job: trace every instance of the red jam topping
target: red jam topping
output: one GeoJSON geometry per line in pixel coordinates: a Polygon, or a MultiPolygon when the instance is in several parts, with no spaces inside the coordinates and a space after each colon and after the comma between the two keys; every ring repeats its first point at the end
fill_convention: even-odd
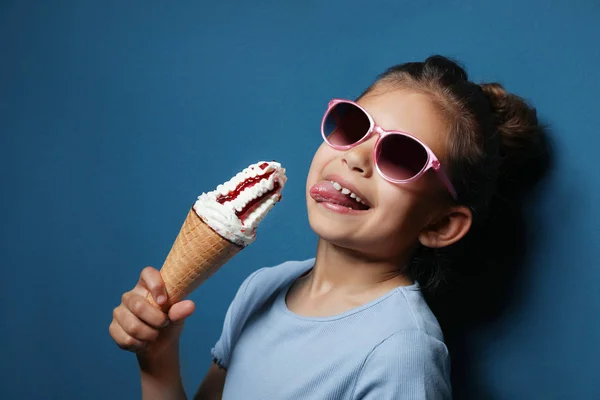
{"type": "MultiPolygon", "coordinates": [[[[257,176],[248,178],[238,184],[235,189],[224,195],[219,195],[216,199],[217,203],[223,204],[227,202],[235,200],[244,190],[255,185],[264,179],[268,179],[276,170],[272,170],[262,175],[257,175],[257,176]]],[[[279,182],[275,180],[273,189],[268,191],[262,195],[248,202],[248,204],[240,211],[236,211],[236,216],[242,220],[265,198],[280,188],[279,182]]],[[[270,165],[267,163],[263,163],[258,167],[264,170],[270,165]]]]}
{"type": "Polygon", "coordinates": [[[216,199],[217,203],[223,204],[226,202],[234,200],[240,195],[243,190],[249,187],[253,186],[259,182],[264,179],[268,179],[275,171],[275,170],[268,172],[263,175],[259,175],[255,177],[251,177],[239,183],[235,189],[227,194],[218,196],[216,199]]]}

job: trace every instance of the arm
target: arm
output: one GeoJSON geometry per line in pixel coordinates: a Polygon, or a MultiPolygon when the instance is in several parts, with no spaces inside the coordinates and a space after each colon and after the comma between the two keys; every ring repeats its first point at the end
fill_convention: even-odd
{"type": "Polygon", "coordinates": [[[152,293],[152,297],[157,304],[162,304],[168,299],[165,287],[159,271],[148,266],[141,272],[139,281],[132,290],[123,294],[121,304],[113,310],[113,319],[109,327],[110,334],[120,348],[136,353],[140,369],[142,392],[142,398],[148,400],[158,399],[175,400],[182,400],[186,398],[181,381],[179,362],[179,339],[186,318],[193,313],[195,307],[192,301],[186,300],[173,304],[167,315],[150,303],[147,298],[148,293],[152,293]]]}
{"type": "Polygon", "coordinates": [[[449,372],[449,357],[447,349],[444,343],[420,331],[404,331],[394,334],[374,348],[365,361],[355,387],[353,399],[358,400],[386,400],[399,399],[422,400],[444,400],[451,399],[451,392],[449,372]]]}
{"type": "MultiPolygon", "coordinates": [[[[141,371],[142,390],[142,399],[147,400],[187,400],[182,383],[178,366],[172,369],[166,367],[162,373],[141,371]]],[[[194,400],[221,400],[226,376],[226,371],[213,363],[209,369],[203,381],[199,387],[194,397],[194,400]]]]}
{"type": "MultiPolygon", "coordinates": [[[[182,382],[180,371],[179,352],[179,340],[175,340],[167,346],[159,346],[157,342],[148,343],[145,349],[140,351],[136,354],[140,370],[142,394],[142,400],[187,400],[182,382]]],[[[182,325],[172,324],[166,329],[175,329],[181,331],[182,325]]]]}
{"type": "MultiPolygon", "coordinates": [[[[138,284],[130,291],[123,294],[121,304],[113,310],[113,320],[109,327],[110,335],[122,349],[136,353],[140,369],[142,396],[143,400],[186,400],[181,378],[179,360],[179,339],[185,319],[193,313],[195,307],[192,301],[185,300],[173,305],[167,315],[147,301],[147,296],[150,291],[156,304],[164,303],[167,294],[159,271],[148,266],[142,271],[138,284]],[[162,296],[163,300],[158,299],[162,296]]],[[[232,324],[233,315],[238,314],[235,305],[245,293],[249,283],[260,270],[251,275],[240,288],[227,313],[222,336],[213,350],[213,355],[225,368],[212,365],[194,397],[197,400],[212,400],[221,398],[224,386],[226,373],[225,364],[228,360],[231,347],[232,330],[237,327],[232,324]]]]}
{"type": "Polygon", "coordinates": [[[142,371],[141,372],[142,400],[186,400],[187,398],[184,391],[178,366],[177,369],[173,371],[166,371],[162,375],[158,375],[142,371]]]}
{"type": "Polygon", "coordinates": [[[222,397],[226,375],[226,370],[213,363],[210,367],[203,381],[199,387],[194,397],[194,400],[220,400],[222,397]]]}

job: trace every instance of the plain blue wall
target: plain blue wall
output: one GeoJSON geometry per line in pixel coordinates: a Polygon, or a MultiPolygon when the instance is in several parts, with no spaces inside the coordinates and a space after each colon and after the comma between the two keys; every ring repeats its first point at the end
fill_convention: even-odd
{"type": "Polygon", "coordinates": [[[485,5],[478,1],[218,1],[116,1],[28,2],[4,0],[0,5],[0,114],[1,240],[0,399],[78,399],[135,398],[139,392],[136,362],[131,354],[118,350],[106,331],[121,293],[131,288],[144,265],[160,266],[193,199],[247,165],[261,159],[279,159],[290,173],[284,200],[263,223],[258,240],[192,295],[199,308],[184,330],[182,362],[185,385],[191,394],[202,378],[210,362],[209,350],[220,333],[224,313],[242,279],[259,267],[312,256],[316,240],[306,220],[304,204],[304,181],[313,152],[320,143],[318,124],[330,97],[356,97],[381,70],[395,63],[421,59],[435,52],[461,59],[475,81],[497,80],[533,102],[551,127],[557,155],[553,173],[540,187],[527,209],[538,236],[516,287],[521,303],[494,323],[478,327],[468,335],[474,374],[462,392],[477,398],[510,399],[600,399],[597,362],[600,355],[600,250],[600,171],[598,167],[600,87],[600,7],[597,1],[560,2],[508,0],[485,5]]]}

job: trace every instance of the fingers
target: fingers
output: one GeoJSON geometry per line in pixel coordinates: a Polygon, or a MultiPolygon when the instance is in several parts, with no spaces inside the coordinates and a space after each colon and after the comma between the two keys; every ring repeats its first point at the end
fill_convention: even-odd
{"type": "Polygon", "coordinates": [[[128,292],[124,296],[124,302],[113,310],[113,319],[109,327],[110,334],[120,348],[133,352],[137,352],[145,348],[149,342],[155,341],[158,337],[160,332],[160,328],[148,324],[141,319],[125,305],[128,304],[144,304],[144,308],[149,307],[150,311],[157,312],[162,315],[163,327],[167,325],[171,318],[174,330],[178,335],[183,327],[183,322],[195,311],[195,304],[190,300],[186,300],[179,302],[172,306],[169,312],[169,318],[158,310],[149,304],[145,298],[128,292]],[[175,325],[179,325],[176,329],[175,325]]]}
{"type": "Polygon", "coordinates": [[[125,307],[117,307],[113,313],[113,319],[123,330],[126,333],[133,338],[142,341],[154,341],[158,336],[159,330],[145,323],[125,307]]]}
{"type": "Polygon", "coordinates": [[[146,346],[146,343],[135,338],[130,335],[113,319],[113,320],[109,326],[109,332],[111,336],[120,348],[126,350],[134,352],[138,351],[142,349],[146,346]]]}
{"type": "Polygon", "coordinates": [[[173,305],[170,309],[168,313],[169,320],[174,324],[178,324],[183,323],[185,319],[189,317],[195,310],[195,304],[190,300],[184,300],[173,305]]]}
{"type": "Polygon", "coordinates": [[[122,297],[122,305],[126,308],[129,314],[122,312],[121,315],[124,318],[130,314],[140,321],[154,328],[160,328],[166,326],[169,321],[166,314],[156,308],[144,297],[131,292],[127,292],[122,297]]]}
{"type": "Polygon", "coordinates": [[[146,267],[141,271],[140,277],[139,284],[150,292],[155,302],[159,305],[166,303],[167,299],[167,294],[164,282],[160,273],[158,270],[152,267],[146,267]]]}
{"type": "Polygon", "coordinates": [[[147,267],[141,272],[139,281],[132,290],[123,294],[121,304],[113,310],[113,319],[109,327],[110,334],[120,348],[127,350],[137,352],[147,347],[149,343],[159,340],[163,343],[174,342],[179,338],[185,319],[195,311],[195,304],[189,300],[179,302],[170,307],[168,315],[156,306],[152,301],[166,307],[168,300],[165,284],[159,271],[151,267],[147,267]],[[167,329],[161,329],[168,326],[173,321],[173,326],[167,329]]]}

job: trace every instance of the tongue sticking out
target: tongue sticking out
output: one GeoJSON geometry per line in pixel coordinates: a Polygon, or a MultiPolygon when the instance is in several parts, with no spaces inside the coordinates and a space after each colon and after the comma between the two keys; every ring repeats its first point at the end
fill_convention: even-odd
{"type": "Polygon", "coordinates": [[[311,187],[309,194],[316,202],[327,202],[340,205],[346,207],[356,210],[368,210],[369,207],[342,193],[334,188],[331,182],[324,181],[326,182],[320,182],[311,187]]]}

